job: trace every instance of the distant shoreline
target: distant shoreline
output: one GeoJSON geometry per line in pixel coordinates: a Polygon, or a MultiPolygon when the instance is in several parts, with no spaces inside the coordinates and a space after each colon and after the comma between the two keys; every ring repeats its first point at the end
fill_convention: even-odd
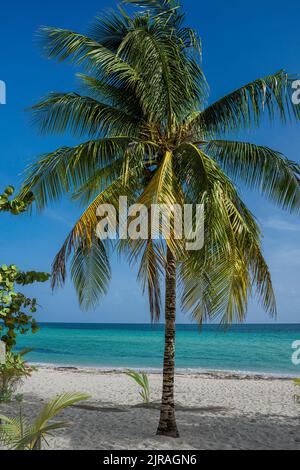
{"type": "MultiPolygon", "coordinates": [[[[161,327],[165,326],[163,322],[154,323],[148,322],[139,322],[141,323],[133,322],[76,322],[65,322],[55,321],[51,322],[45,321],[36,321],[40,325],[88,325],[92,326],[95,325],[116,326],[120,325],[125,326],[142,326],[161,327]]],[[[282,326],[286,325],[291,326],[296,325],[300,325],[300,322],[254,322],[234,323],[227,327],[241,327],[241,328],[249,326],[275,326],[273,325],[282,326]]],[[[183,326],[200,327],[197,323],[193,322],[189,322],[185,323],[181,322],[177,322],[175,326],[183,326]]],[[[203,323],[203,327],[211,326],[214,327],[219,327],[220,329],[224,329],[224,327],[218,323],[203,323]]]]}
{"type": "MultiPolygon", "coordinates": [[[[187,368],[176,368],[176,376],[186,376],[186,375],[204,378],[226,379],[257,380],[292,380],[300,376],[300,370],[298,374],[289,374],[248,371],[226,370],[211,370],[187,368]]],[[[128,369],[131,369],[139,371],[144,371],[150,375],[161,374],[163,370],[158,368],[136,367],[100,367],[92,366],[51,364],[30,362],[30,364],[41,369],[64,372],[69,371],[77,373],[102,374],[119,374],[128,369]]]]}

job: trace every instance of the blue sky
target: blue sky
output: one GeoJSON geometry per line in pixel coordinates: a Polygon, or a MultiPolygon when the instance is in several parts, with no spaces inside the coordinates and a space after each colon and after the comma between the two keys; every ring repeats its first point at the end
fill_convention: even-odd
{"type": "MultiPolygon", "coordinates": [[[[0,189],[9,184],[19,185],[25,166],[42,154],[61,146],[77,142],[70,136],[44,137],[30,124],[30,115],[24,110],[51,91],[70,91],[76,89],[75,69],[66,64],[58,64],[43,57],[37,43],[36,32],[40,25],[50,25],[68,28],[83,32],[93,17],[102,10],[116,5],[115,1],[96,1],[74,2],[69,0],[45,2],[30,0],[24,2],[5,2],[1,7],[1,17],[0,80],[5,80],[7,87],[7,104],[0,107],[1,155],[0,162],[0,189]]],[[[283,68],[292,73],[300,73],[299,1],[289,0],[283,9],[282,2],[275,0],[253,0],[249,2],[215,0],[214,2],[201,2],[193,0],[182,0],[187,14],[187,22],[198,30],[203,40],[203,67],[211,88],[211,102],[245,83],[283,68]]],[[[300,291],[299,286],[300,262],[300,249],[299,242],[300,228],[299,219],[278,210],[256,194],[241,189],[245,199],[258,218],[264,233],[264,252],[270,266],[278,303],[278,322],[299,322],[300,291]]],[[[53,258],[81,210],[65,199],[39,215],[17,217],[2,215],[0,221],[0,262],[14,263],[24,270],[29,269],[49,270],[53,258]]],[[[113,279],[108,296],[104,299],[95,312],[80,312],[73,287],[69,284],[63,289],[53,294],[48,284],[31,287],[27,292],[38,297],[41,308],[37,318],[42,321],[97,322],[149,322],[147,299],[142,297],[133,272],[125,264],[113,260],[113,279]]],[[[283,127],[275,124],[271,127],[265,122],[259,131],[239,135],[240,140],[249,140],[279,150],[291,159],[300,162],[300,127],[294,126],[283,127]]],[[[269,320],[254,301],[248,315],[248,322],[265,322],[269,320]]],[[[187,322],[188,318],[179,311],[178,322],[187,322]]]]}

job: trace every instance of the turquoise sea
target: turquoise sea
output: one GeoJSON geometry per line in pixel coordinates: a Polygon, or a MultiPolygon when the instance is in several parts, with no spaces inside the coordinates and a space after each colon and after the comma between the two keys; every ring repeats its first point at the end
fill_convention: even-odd
{"type": "MultiPolygon", "coordinates": [[[[163,325],[125,324],[85,324],[45,323],[40,325],[40,330],[37,334],[20,337],[17,348],[32,347],[34,351],[27,356],[31,362],[69,366],[91,366],[101,368],[127,368],[158,369],[162,368],[164,329],[163,325]]],[[[234,326],[225,332],[218,325],[208,325],[203,327],[201,331],[194,325],[177,325],[176,352],[176,365],[177,369],[194,370],[216,370],[239,371],[291,375],[300,376],[300,366],[293,365],[291,358],[293,352],[292,343],[300,338],[300,324],[250,324],[234,326]]]]}

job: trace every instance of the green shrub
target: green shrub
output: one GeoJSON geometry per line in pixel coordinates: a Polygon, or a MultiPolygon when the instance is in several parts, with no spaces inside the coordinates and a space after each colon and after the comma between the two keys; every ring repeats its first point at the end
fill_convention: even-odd
{"type": "Polygon", "coordinates": [[[30,351],[27,349],[17,354],[9,351],[6,354],[6,360],[4,364],[0,364],[0,402],[11,402],[13,394],[17,388],[22,382],[23,379],[30,376],[33,371],[36,370],[34,367],[30,367],[23,359],[24,355],[30,351]]]}
{"type": "MultiPolygon", "coordinates": [[[[11,350],[16,344],[16,338],[18,334],[25,334],[30,331],[34,333],[38,330],[38,326],[32,315],[37,311],[37,300],[34,298],[29,298],[21,292],[17,292],[17,286],[22,286],[38,282],[45,282],[49,279],[50,275],[46,273],[33,271],[23,272],[18,269],[14,264],[9,265],[3,264],[0,268],[0,340],[4,342],[7,350],[11,350]]],[[[7,212],[16,215],[24,212],[29,209],[34,199],[33,193],[28,192],[22,197],[13,198],[14,188],[8,185],[3,194],[0,194],[0,213],[7,212]]]]}
{"type": "Polygon", "coordinates": [[[17,292],[17,286],[23,286],[31,284],[35,282],[46,282],[49,278],[49,274],[32,271],[28,272],[22,272],[14,265],[7,266],[5,263],[0,268],[0,340],[5,343],[7,350],[11,350],[16,344],[16,339],[18,334],[23,335],[30,331],[34,333],[38,330],[38,326],[32,315],[37,311],[37,300],[34,298],[29,298],[21,292],[17,292]]]}

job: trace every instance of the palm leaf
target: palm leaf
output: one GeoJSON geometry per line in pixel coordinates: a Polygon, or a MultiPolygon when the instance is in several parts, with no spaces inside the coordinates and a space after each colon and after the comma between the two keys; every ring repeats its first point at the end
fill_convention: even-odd
{"type": "Polygon", "coordinates": [[[133,27],[133,23],[131,18],[119,7],[117,12],[111,10],[101,15],[96,17],[89,29],[89,36],[98,43],[112,51],[116,53],[118,49],[124,38],[133,27]]]}
{"type": "Polygon", "coordinates": [[[236,90],[208,107],[203,111],[198,113],[190,122],[190,127],[197,131],[199,136],[211,137],[221,133],[226,133],[244,128],[258,127],[262,116],[266,113],[270,120],[274,119],[277,114],[284,123],[288,119],[294,117],[298,122],[300,115],[300,111],[299,106],[293,106],[291,99],[291,85],[294,78],[288,75],[284,70],[280,70],[279,72],[254,81],[236,90]]]}
{"type": "Polygon", "coordinates": [[[80,306],[87,310],[90,306],[95,307],[100,297],[106,294],[108,285],[111,275],[110,265],[108,255],[104,245],[101,241],[94,237],[92,240],[90,247],[79,245],[74,254],[71,264],[71,277],[77,292],[80,306]]]}
{"type": "Polygon", "coordinates": [[[125,83],[128,85],[137,84],[139,78],[135,70],[121,59],[113,52],[96,41],[83,35],[70,30],[44,26],[40,30],[40,34],[44,50],[48,58],[57,58],[63,61],[69,59],[77,65],[82,66],[90,73],[94,74],[99,78],[103,78],[103,74],[110,83],[125,83]]]}
{"type": "Polygon", "coordinates": [[[17,418],[11,419],[1,415],[1,419],[9,424],[0,425],[0,437],[2,431],[2,441],[11,448],[15,450],[31,450],[40,449],[42,440],[53,431],[59,429],[64,428],[70,424],[66,421],[62,421],[49,424],[52,419],[65,408],[83,400],[87,400],[89,395],[82,393],[69,393],[69,392],[58,396],[51,400],[41,411],[33,423],[29,423],[28,420],[21,415],[17,418]]]}
{"type": "Polygon", "coordinates": [[[276,204],[286,210],[299,212],[300,208],[300,166],[296,163],[288,160],[280,153],[268,148],[244,142],[239,142],[219,140],[213,140],[208,143],[206,147],[207,153],[211,154],[231,177],[235,179],[239,179],[251,188],[255,188],[265,195],[276,204]]]}
{"type": "Polygon", "coordinates": [[[141,388],[140,395],[143,399],[144,403],[149,403],[150,399],[150,387],[148,378],[147,374],[143,372],[141,373],[138,372],[133,370],[128,370],[124,372],[126,373],[125,374],[134,380],[141,388]]]}
{"type": "MultiPolygon", "coordinates": [[[[192,77],[192,72],[188,61],[185,56],[179,53],[178,48],[171,39],[159,36],[154,27],[149,30],[137,29],[127,34],[119,48],[118,53],[122,55],[124,59],[132,64],[139,74],[143,74],[144,80],[149,84],[141,96],[142,102],[147,107],[144,107],[144,113],[152,118],[163,120],[167,116],[169,128],[173,124],[173,120],[180,117],[184,110],[189,109],[196,98],[197,89],[195,86],[195,81],[192,77]],[[153,74],[153,69],[157,72],[153,74]]],[[[196,69],[193,69],[194,75],[196,75],[196,69]]],[[[161,30],[159,27],[159,34],[161,30]]]]}
{"type": "Polygon", "coordinates": [[[86,142],[74,147],[63,147],[51,153],[44,156],[26,170],[27,176],[23,184],[21,195],[22,196],[30,191],[34,192],[36,204],[41,208],[54,201],[60,199],[63,194],[75,192],[79,190],[97,174],[98,174],[97,182],[101,181],[102,176],[105,184],[115,173],[113,171],[108,174],[107,169],[114,170],[114,163],[126,149],[132,138],[128,136],[115,137],[100,139],[86,142]]]}
{"type": "Polygon", "coordinates": [[[90,398],[89,394],[78,392],[66,392],[56,397],[49,402],[41,411],[37,417],[35,421],[35,427],[42,431],[49,420],[53,419],[54,417],[64,409],[80,401],[86,400],[90,398]]]}
{"type": "Polygon", "coordinates": [[[33,112],[33,122],[38,124],[42,133],[63,133],[69,131],[78,136],[87,135],[90,137],[98,137],[109,134],[118,136],[127,135],[135,135],[140,123],[138,119],[120,109],[98,101],[88,96],[82,96],[76,93],[51,93],[50,95],[31,108],[33,112]]]}
{"type": "Polygon", "coordinates": [[[222,171],[207,155],[203,154],[203,160],[208,178],[208,187],[204,197],[205,207],[205,244],[202,250],[188,254],[187,258],[181,263],[180,273],[182,293],[182,306],[185,311],[189,312],[200,324],[207,319],[220,319],[222,323],[240,322],[244,320],[247,310],[248,299],[254,289],[267,311],[272,315],[276,313],[275,301],[270,276],[261,252],[260,232],[253,217],[239,197],[234,187],[222,171]]]}
{"type": "MultiPolygon", "coordinates": [[[[99,194],[97,196],[88,207],[77,222],[65,241],[61,249],[56,256],[53,263],[52,274],[52,288],[64,284],[66,277],[66,264],[72,252],[77,253],[77,257],[81,256],[78,250],[85,248],[87,254],[93,245],[95,237],[95,232],[98,222],[97,211],[99,206],[103,204],[110,204],[114,206],[117,214],[119,207],[119,197],[126,195],[130,197],[135,188],[136,183],[133,177],[129,184],[125,188],[120,177],[114,181],[99,194]]],[[[79,258],[74,263],[74,270],[75,279],[79,280],[78,287],[83,284],[79,281],[81,274],[76,275],[76,266],[78,267],[79,258]]],[[[109,268],[105,271],[101,263],[103,273],[109,273],[109,268]]],[[[102,256],[100,260],[103,262],[104,258],[102,256]]],[[[102,255],[105,256],[103,250],[102,255]]],[[[83,273],[80,269],[79,273],[83,273]]],[[[107,279],[104,284],[106,285],[107,279]]],[[[98,249],[103,249],[103,247],[98,249]]]]}
{"type": "Polygon", "coordinates": [[[108,84],[104,81],[88,75],[78,73],[77,76],[80,82],[80,85],[83,91],[93,98],[111,106],[123,110],[128,115],[141,120],[144,118],[143,110],[139,102],[134,94],[128,93],[128,91],[125,87],[108,84]]]}
{"type": "Polygon", "coordinates": [[[142,283],[143,293],[147,288],[150,313],[152,321],[159,321],[161,314],[161,282],[165,265],[165,257],[161,245],[149,238],[149,239],[139,244],[136,244],[131,254],[132,260],[136,261],[138,257],[138,253],[141,253],[138,275],[138,280],[142,283]]]}

